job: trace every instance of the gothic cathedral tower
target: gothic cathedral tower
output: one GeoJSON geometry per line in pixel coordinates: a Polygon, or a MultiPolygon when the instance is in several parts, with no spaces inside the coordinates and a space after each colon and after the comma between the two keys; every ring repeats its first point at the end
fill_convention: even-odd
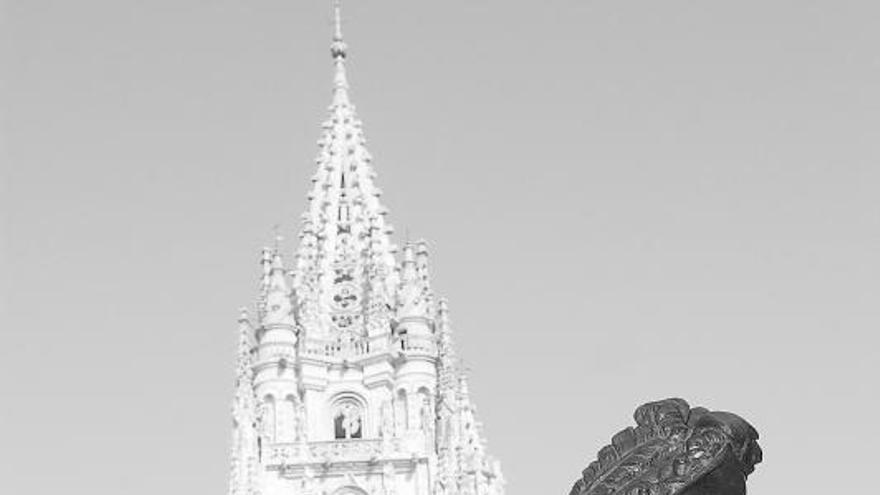
{"type": "Polygon", "coordinates": [[[233,417],[230,495],[502,495],[504,486],[498,463],[487,454],[464,373],[455,356],[446,301],[437,297],[430,285],[428,246],[423,242],[407,243],[400,252],[391,242],[392,229],[387,221],[370,155],[366,148],[362,125],[351,102],[345,64],[347,49],[342,36],[337,2],[335,32],[331,49],[335,70],[330,117],[323,123],[315,173],[301,230],[299,246],[287,268],[278,245],[263,250],[259,300],[253,317],[244,309],[239,320],[239,346],[233,417]]]}

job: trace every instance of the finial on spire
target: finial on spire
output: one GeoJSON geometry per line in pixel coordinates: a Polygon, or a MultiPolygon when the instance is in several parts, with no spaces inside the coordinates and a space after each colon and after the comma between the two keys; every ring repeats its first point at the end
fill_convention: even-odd
{"type": "Polygon", "coordinates": [[[280,225],[276,223],[273,227],[274,245],[274,252],[277,253],[280,251],[280,245],[283,240],[283,237],[280,232],[280,225]]]}
{"type": "Polygon", "coordinates": [[[335,31],[335,35],[334,39],[340,41],[342,40],[341,19],[341,0],[334,0],[334,9],[335,31]]]}
{"type": "Polygon", "coordinates": [[[343,40],[342,31],[341,8],[341,0],[334,0],[333,6],[334,12],[334,31],[333,42],[331,46],[331,52],[334,59],[345,58],[347,47],[343,40]]]}
{"type": "Polygon", "coordinates": [[[348,104],[348,96],[347,92],[348,86],[344,62],[347,54],[347,46],[342,37],[341,0],[334,0],[334,22],[335,26],[334,31],[333,41],[331,45],[331,53],[335,63],[334,92],[333,104],[336,106],[348,104]]]}

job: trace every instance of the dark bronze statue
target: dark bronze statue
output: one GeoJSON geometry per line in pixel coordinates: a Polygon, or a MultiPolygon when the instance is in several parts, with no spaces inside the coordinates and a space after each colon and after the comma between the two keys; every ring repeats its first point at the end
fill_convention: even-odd
{"type": "Polygon", "coordinates": [[[758,433],[749,423],[734,414],[723,412],[712,412],[700,407],[691,409],[686,401],[679,399],[668,399],[642,405],[635,412],[636,428],[629,427],[614,435],[612,443],[599,451],[598,458],[583,471],[583,476],[573,486],[570,495],[744,495],[746,491],[746,478],[761,460],[762,452],[757,442],[758,433]]]}

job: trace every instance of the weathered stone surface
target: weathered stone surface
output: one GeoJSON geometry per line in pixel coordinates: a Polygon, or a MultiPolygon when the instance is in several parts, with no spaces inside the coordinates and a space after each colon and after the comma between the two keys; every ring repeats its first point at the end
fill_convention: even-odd
{"type": "Polygon", "coordinates": [[[746,491],[746,479],[763,457],[758,442],[758,433],[750,424],[738,416],[725,412],[711,412],[703,408],[691,408],[683,399],[667,399],[642,405],[634,413],[636,428],[629,427],[614,435],[612,443],[599,451],[597,459],[584,470],[581,478],[575,482],[569,495],[744,495],[746,491]]]}

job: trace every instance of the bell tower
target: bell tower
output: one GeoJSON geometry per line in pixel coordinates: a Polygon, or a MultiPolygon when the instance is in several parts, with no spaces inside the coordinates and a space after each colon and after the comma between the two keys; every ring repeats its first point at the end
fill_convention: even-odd
{"type": "Polygon", "coordinates": [[[280,240],[262,252],[260,291],[254,318],[244,311],[239,319],[239,357],[234,415],[230,495],[328,494],[413,495],[501,495],[504,489],[499,466],[487,453],[462,369],[454,353],[446,301],[437,299],[430,282],[428,243],[408,242],[399,250],[392,241],[393,229],[389,223],[362,126],[351,101],[347,70],[348,47],[343,39],[339,0],[334,3],[335,28],[330,49],[334,68],[332,99],[318,144],[317,165],[299,233],[299,244],[286,266],[280,240]]]}

